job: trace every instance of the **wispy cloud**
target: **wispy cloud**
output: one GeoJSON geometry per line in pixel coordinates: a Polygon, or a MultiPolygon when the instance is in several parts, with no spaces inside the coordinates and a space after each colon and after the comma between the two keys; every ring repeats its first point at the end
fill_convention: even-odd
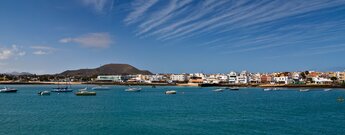
{"type": "Polygon", "coordinates": [[[24,56],[26,54],[25,51],[23,51],[16,46],[18,45],[13,45],[9,48],[4,47],[0,47],[0,60],[5,60],[10,59],[17,56],[24,56]]]}
{"type": "Polygon", "coordinates": [[[114,4],[114,0],[80,0],[84,6],[90,7],[91,8],[98,13],[104,13],[106,11],[111,11],[113,8],[114,4]]]}
{"type": "Polygon", "coordinates": [[[113,42],[109,33],[90,33],[75,37],[69,37],[61,39],[60,38],[60,43],[76,43],[81,45],[81,46],[93,48],[105,48],[109,47],[112,42],[113,42]]]}
{"type": "Polygon", "coordinates": [[[38,55],[44,55],[49,54],[56,50],[55,48],[47,46],[32,46],[29,48],[34,49],[33,53],[31,54],[38,55]]]}
{"type": "Polygon", "coordinates": [[[292,1],[271,1],[267,0],[261,1],[252,1],[248,0],[232,1],[207,0],[203,1],[199,0],[179,0],[163,1],[151,0],[146,3],[140,0],[135,0],[129,8],[131,9],[124,21],[125,24],[135,28],[135,35],[142,38],[148,37],[152,37],[162,41],[197,39],[203,47],[218,48],[222,48],[227,53],[244,52],[274,48],[297,46],[303,43],[307,46],[315,44],[325,45],[329,42],[339,42],[339,39],[345,39],[336,33],[345,30],[345,22],[344,18],[336,18],[343,21],[318,18],[319,14],[315,14],[314,10],[321,14],[327,14],[328,11],[336,13],[340,6],[345,6],[345,0],[330,0],[308,1],[290,0],[292,1]]]}
{"type": "Polygon", "coordinates": [[[34,51],[33,54],[38,55],[45,55],[49,53],[41,50],[36,50],[38,51],[34,51]]]}
{"type": "Polygon", "coordinates": [[[124,21],[127,25],[137,22],[144,13],[151,7],[155,4],[156,4],[158,0],[138,0],[132,4],[132,12],[130,12],[128,16],[124,19],[124,21]]]}

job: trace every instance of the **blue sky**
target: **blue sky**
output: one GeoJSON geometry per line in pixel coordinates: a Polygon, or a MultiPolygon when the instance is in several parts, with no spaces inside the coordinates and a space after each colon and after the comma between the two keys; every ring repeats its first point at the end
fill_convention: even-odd
{"type": "Polygon", "coordinates": [[[146,69],[156,73],[175,73],[194,72],[217,73],[245,70],[256,72],[289,71],[345,69],[345,12],[345,0],[312,0],[308,1],[294,0],[256,0],[242,0],[238,1],[220,0],[99,0],[2,0],[0,6],[0,72],[24,71],[41,74],[48,73],[58,73],[68,69],[92,68],[109,63],[126,63],[142,69],[146,69]]]}

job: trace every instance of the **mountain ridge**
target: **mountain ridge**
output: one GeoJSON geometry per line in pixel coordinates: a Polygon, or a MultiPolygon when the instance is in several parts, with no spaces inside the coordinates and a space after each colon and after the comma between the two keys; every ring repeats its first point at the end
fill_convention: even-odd
{"type": "Polygon", "coordinates": [[[149,75],[153,74],[149,71],[147,70],[140,70],[137,68],[131,65],[127,64],[116,64],[112,63],[110,64],[106,64],[102,66],[96,68],[90,69],[83,69],[71,70],[67,70],[59,74],[59,75],[68,76],[85,76],[87,77],[99,75],[129,75],[140,74],[149,75]]]}

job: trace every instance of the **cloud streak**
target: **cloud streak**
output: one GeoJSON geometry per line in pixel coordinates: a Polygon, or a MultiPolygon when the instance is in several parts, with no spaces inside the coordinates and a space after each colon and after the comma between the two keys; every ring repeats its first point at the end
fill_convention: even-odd
{"type": "Polygon", "coordinates": [[[16,46],[18,45],[13,45],[9,48],[5,48],[7,47],[0,48],[0,60],[7,60],[17,56],[23,56],[27,53],[24,51],[23,51],[16,46]]]}
{"type": "Polygon", "coordinates": [[[271,1],[267,0],[261,1],[252,1],[248,0],[234,1],[204,0],[206,1],[193,0],[167,1],[160,1],[152,0],[144,4],[139,0],[134,0],[130,11],[124,20],[125,25],[135,28],[135,35],[142,38],[152,37],[163,42],[176,41],[195,40],[200,41],[201,47],[209,47],[215,49],[220,48],[227,53],[246,52],[274,48],[295,47],[303,43],[309,46],[316,44],[323,46],[330,44],[338,44],[340,39],[344,39],[345,37],[337,34],[340,31],[345,30],[345,18],[325,19],[316,17],[323,14],[336,13],[339,8],[345,5],[345,0],[339,0],[301,1],[297,0],[285,1],[271,1]]]}
{"type": "Polygon", "coordinates": [[[98,13],[104,13],[106,11],[111,11],[113,8],[114,4],[114,0],[80,0],[81,2],[84,6],[92,8],[92,9],[98,13]]]}
{"type": "Polygon", "coordinates": [[[49,54],[56,50],[55,48],[47,46],[32,46],[29,48],[34,49],[34,52],[31,54],[38,55],[44,55],[49,54]]]}
{"type": "Polygon", "coordinates": [[[105,48],[109,47],[112,42],[111,37],[109,33],[90,33],[75,37],[67,37],[59,40],[60,43],[76,43],[84,47],[93,48],[105,48]]]}

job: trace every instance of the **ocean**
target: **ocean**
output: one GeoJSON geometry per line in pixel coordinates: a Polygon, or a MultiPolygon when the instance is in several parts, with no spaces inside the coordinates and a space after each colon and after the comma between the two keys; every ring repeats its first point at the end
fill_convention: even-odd
{"type": "MultiPolygon", "coordinates": [[[[313,89],[308,92],[300,92],[296,89],[292,89],[276,91],[264,91],[260,88],[242,88],[238,91],[213,92],[214,88],[159,86],[153,88],[144,85],[142,91],[137,93],[125,92],[126,86],[110,86],[111,90],[97,91],[97,96],[76,96],[72,93],[53,93],[49,96],[38,96],[38,91],[49,90],[55,86],[49,85],[10,85],[18,89],[18,93],[0,93],[0,133],[5,135],[14,134],[59,134],[63,135],[70,134],[93,134],[160,135],[218,135],[241,134],[246,135],[261,134],[284,135],[306,134],[315,135],[345,135],[345,102],[338,102],[336,98],[345,97],[345,89],[336,89],[326,92],[321,89],[313,89]],[[177,91],[177,95],[165,95],[164,91],[173,89],[177,91]]],[[[90,85],[75,85],[71,87],[76,91],[81,88],[94,87],[90,85]]]]}

